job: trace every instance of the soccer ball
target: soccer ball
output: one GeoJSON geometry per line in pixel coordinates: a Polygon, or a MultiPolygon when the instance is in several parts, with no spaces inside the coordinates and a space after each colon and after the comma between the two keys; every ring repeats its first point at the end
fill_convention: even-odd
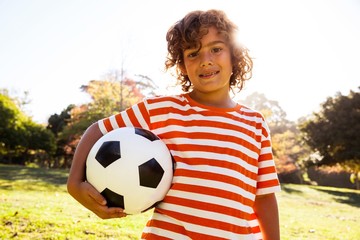
{"type": "Polygon", "coordinates": [[[128,127],[123,127],[111,131],[100,138],[93,146],[90,151],[86,161],[86,173],[87,181],[97,189],[107,200],[108,207],[119,207],[123,208],[125,213],[130,214],[137,214],[149,210],[164,198],[170,187],[173,178],[174,164],[171,154],[164,142],[153,133],[151,131],[140,128],[128,127]]]}

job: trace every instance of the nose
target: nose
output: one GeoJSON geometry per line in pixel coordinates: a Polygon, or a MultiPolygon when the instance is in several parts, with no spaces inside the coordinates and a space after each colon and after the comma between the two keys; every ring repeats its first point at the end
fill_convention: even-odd
{"type": "Polygon", "coordinates": [[[201,63],[201,67],[212,66],[213,64],[212,56],[211,53],[204,53],[202,54],[201,63]]]}

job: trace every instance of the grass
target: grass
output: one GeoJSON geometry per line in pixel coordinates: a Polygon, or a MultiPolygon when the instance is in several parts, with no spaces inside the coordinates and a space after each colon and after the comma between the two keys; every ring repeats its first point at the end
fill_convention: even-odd
{"type": "Polygon", "coordinates": [[[282,185],[282,191],[278,197],[278,202],[280,210],[280,218],[282,239],[289,239],[293,240],[297,239],[328,240],[334,239],[349,240],[360,239],[360,192],[353,190],[327,187],[299,185],[282,185]]]}
{"type": "Polygon", "coordinates": [[[130,216],[125,219],[102,220],[75,201],[66,191],[66,187],[67,171],[61,170],[49,170],[37,168],[29,168],[17,166],[0,165],[0,239],[111,239],[138,239],[140,233],[151,213],[149,212],[139,215],[130,216]]]}
{"type": "MultiPolygon", "coordinates": [[[[151,216],[151,211],[142,214],[130,216],[120,219],[102,220],[79,204],[67,194],[65,185],[67,177],[67,170],[50,170],[8,165],[0,165],[0,239],[129,239],[138,239],[147,220],[151,216]]],[[[278,194],[278,200],[280,212],[281,232],[283,240],[289,239],[293,240],[300,239],[325,240],[338,239],[345,240],[360,239],[360,191],[336,188],[286,184],[282,186],[283,191],[278,194]]]]}

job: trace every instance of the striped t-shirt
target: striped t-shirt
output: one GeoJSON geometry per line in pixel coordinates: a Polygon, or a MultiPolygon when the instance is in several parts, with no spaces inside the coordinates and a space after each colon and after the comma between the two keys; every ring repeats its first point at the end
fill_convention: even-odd
{"type": "Polygon", "coordinates": [[[260,113],[240,105],[230,109],[225,109],[206,106],[200,104],[191,99],[187,93],[175,96],[149,98],[116,115],[99,121],[99,126],[103,134],[120,127],[129,126],[139,127],[150,130],[160,137],[166,144],[175,160],[175,171],[171,188],[162,202],[155,208],[153,216],[148,222],[142,234],[142,239],[261,239],[262,237],[257,219],[253,209],[255,196],[280,191],[280,187],[274,163],[268,126],[260,113]]]}

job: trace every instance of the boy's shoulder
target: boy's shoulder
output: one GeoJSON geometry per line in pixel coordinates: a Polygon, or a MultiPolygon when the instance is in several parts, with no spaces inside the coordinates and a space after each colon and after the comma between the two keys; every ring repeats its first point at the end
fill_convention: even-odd
{"type": "Polygon", "coordinates": [[[260,119],[264,119],[264,118],[263,114],[259,111],[253,108],[243,104],[243,103],[238,102],[238,104],[240,107],[240,112],[241,112],[247,115],[260,118],[260,119]]]}

